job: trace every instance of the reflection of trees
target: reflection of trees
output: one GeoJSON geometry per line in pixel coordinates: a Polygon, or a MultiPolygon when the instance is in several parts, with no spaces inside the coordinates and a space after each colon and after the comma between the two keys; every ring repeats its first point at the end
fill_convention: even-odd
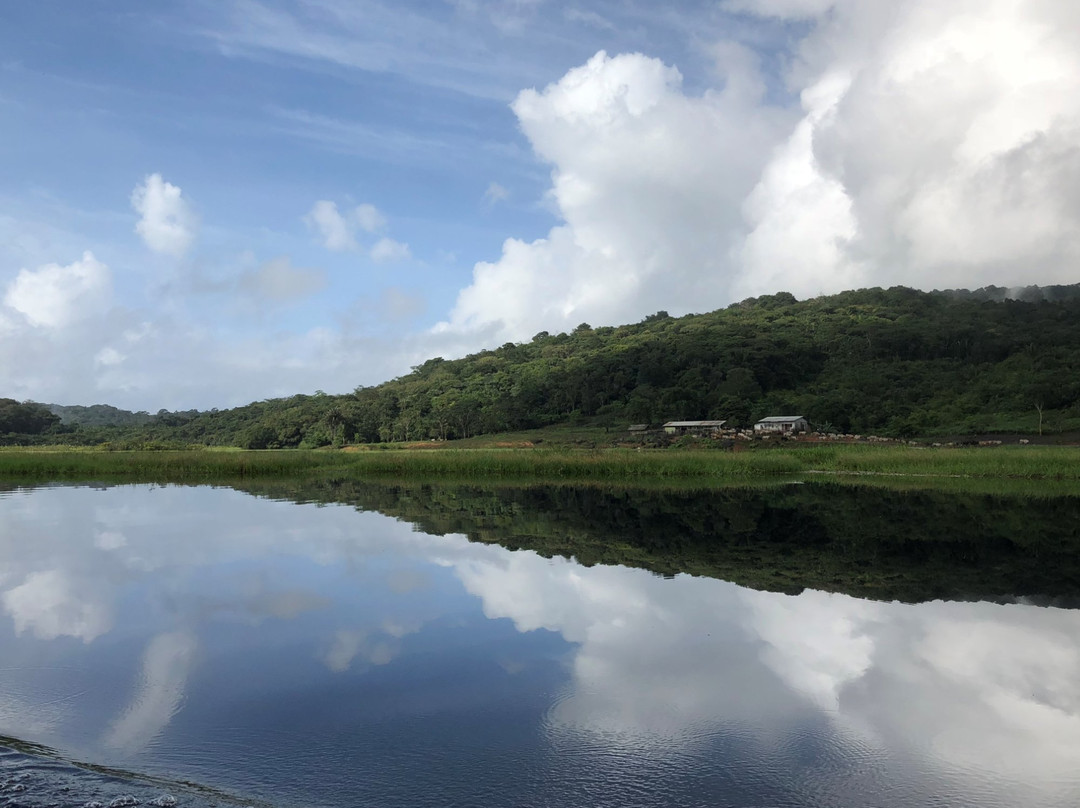
{"type": "Polygon", "coordinates": [[[253,481],[237,486],[252,493],[302,501],[340,502],[398,517],[432,534],[461,533],[476,541],[535,550],[547,556],[572,556],[584,564],[619,564],[646,568],[661,574],[687,573],[720,578],[757,589],[790,592],[811,588],[873,598],[915,602],[939,598],[1042,596],[1054,598],[1080,598],[1080,563],[1076,549],[1080,533],[1080,499],[1073,497],[1042,499],[922,491],[904,492],[825,484],[705,490],[540,486],[488,488],[472,485],[381,484],[351,480],[309,480],[299,483],[253,481]]]}

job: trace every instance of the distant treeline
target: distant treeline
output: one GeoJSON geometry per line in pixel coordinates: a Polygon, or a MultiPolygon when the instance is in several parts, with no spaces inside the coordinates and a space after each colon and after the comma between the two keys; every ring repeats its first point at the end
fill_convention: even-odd
{"type": "Polygon", "coordinates": [[[818,429],[905,437],[930,434],[1080,429],[1080,289],[1079,285],[1015,290],[996,288],[925,293],[902,287],[860,290],[801,301],[786,293],[749,299],[712,313],[673,317],[662,311],[632,325],[593,328],[584,322],[570,333],[538,333],[527,343],[511,343],[457,360],[430,359],[405,376],[344,395],[298,395],[221,411],[174,413],[127,413],[101,405],[88,408],[49,407],[66,421],[25,430],[1,427],[9,442],[110,443],[114,445],[234,445],[263,448],[459,438],[573,422],[616,426],[680,419],[724,419],[744,427],[767,415],[801,414],[818,429]]]}

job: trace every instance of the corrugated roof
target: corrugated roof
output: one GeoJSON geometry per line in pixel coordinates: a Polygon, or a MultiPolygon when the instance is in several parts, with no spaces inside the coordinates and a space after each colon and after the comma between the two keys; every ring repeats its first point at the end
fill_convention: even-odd
{"type": "Polygon", "coordinates": [[[789,422],[799,420],[804,420],[804,417],[800,415],[794,416],[772,416],[761,419],[756,423],[774,423],[789,422]]]}

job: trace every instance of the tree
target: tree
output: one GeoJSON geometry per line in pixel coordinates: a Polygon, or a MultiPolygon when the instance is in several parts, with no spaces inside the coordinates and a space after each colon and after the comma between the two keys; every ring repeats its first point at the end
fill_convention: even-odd
{"type": "Polygon", "coordinates": [[[15,433],[31,435],[39,435],[60,424],[60,418],[54,414],[44,405],[29,401],[21,403],[13,399],[3,398],[0,402],[0,433],[15,433]]]}

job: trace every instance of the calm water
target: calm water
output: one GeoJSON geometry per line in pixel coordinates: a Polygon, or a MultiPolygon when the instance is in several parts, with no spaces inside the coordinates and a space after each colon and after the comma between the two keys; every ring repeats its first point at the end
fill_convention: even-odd
{"type": "MultiPolygon", "coordinates": [[[[797,595],[760,591],[709,577],[663,576],[627,566],[585,565],[411,525],[455,524],[479,506],[461,493],[382,490],[380,511],[269,500],[226,488],[128,486],[44,488],[0,494],[0,736],[0,805],[80,805],[132,795],[143,803],[298,806],[1072,806],[1080,803],[1080,610],[1005,602],[1012,595],[1039,596],[1038,603],[1067,603],[1077,582],[1068,572],[1006,592],[998,568],[1006,546],[966,570],[965,592],[983,580],[994,600],[891,602],[806,590],[797,595]]],[[[587,549],[591,535],[566,506],[520,494],[490,495],[473,537],[493,541],[536,534],[541,512],[587,549]]],[[[919,544],[915,573],[879,547],[813,556],[827,571],[877,553],[894,581],[852,584],[919,589],[912,577],[941,569],[944,556],[919,544]]],[[[655,564],[656,549],[640,538],[641,519],[610,531],[627,537],[626,562],[655,564]]],[[[1032,553],[1054,559],[1075,526],[1039,538],[1032,553]]],[[[683,569],[721,561],[692,550],[700,535],[676,547],[683,569]]],[[[649,507],[650,517],[668,525],[694,510],[687,493],[678,516],[649,507]]],[[[590,520],[602,509],[590,494],[574,494],[590,520]]],[[[755,530],[765,525],[784,524],[759,507],[755,530]]],[[[698,532],[719,530],[716,514],[698,532]]]]}

